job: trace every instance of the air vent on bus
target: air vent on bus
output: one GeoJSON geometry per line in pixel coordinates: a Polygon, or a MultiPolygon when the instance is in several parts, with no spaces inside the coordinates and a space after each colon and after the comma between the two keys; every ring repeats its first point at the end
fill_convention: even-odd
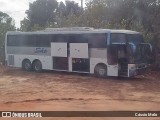
{"type": "Polygon", "coordinates": [[[8,55],[8,65],[13,66],[14,66],[14,56],[12,55],[8,55]]]}

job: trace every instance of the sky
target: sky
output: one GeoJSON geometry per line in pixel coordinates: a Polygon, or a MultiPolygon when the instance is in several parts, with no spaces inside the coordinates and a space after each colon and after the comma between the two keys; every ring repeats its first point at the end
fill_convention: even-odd
{"type": "MultiPolygon", "coordinates": [[[[15,20],[15,25],[18,29],[20,26],[20,21],[24,19],[24,17],[26,17],[25,11],[28,9],[29,9],[29,3],[31,3],[36,0],[0,0],[0,11],[1,11],[8,14],[10,16],[15,20]]],[[[82,0],[72,0],[80,4],[80,1],[82,0]]],[[[57,0],[58,2],[62,1],[65,2],[65,0],[57,0]]]]}

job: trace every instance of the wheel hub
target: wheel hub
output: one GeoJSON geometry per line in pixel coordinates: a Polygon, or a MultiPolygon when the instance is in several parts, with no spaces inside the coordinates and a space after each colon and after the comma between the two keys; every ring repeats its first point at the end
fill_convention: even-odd
{"type": "Polygon", "coordinates": [[[106,71],[104,70],[106,69],[99,69],[99,73],[102,77],[104,75],[106,71]]]}
{"type": "Polygon", "coordinates": [[[26,63],[25,66],[26,69],[29,69],[30,68],[30,64],[28,63],[26,63]]]}

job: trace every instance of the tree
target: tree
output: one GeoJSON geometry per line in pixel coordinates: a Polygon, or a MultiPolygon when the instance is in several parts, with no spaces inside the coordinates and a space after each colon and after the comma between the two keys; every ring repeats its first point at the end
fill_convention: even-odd
{"type": "Polygon", "coordinates": [[[14,20],[8,15],[6,13],[0,12],[0,61],[3,61],[4,59],[4,46],[5,36],[7,31],[11,31],[15,30],[14,20]]]}
{"type": "Polygon", "coordinates": [[[14,20],[8,15],[6,13],[0,12],[0,47],[2,47],[4,45],[5,35],[7,31],[15,30],[14,20]]]}
{"type": "Polygon", "coordinates": [[[79,4],[73,1],[66,1],[66,9],[65,16],[69,16],[67,15],[73,14],[77,16],[79,16],[81,14],[82,10],[80,6],[78,5],[79,4]]]}
{"type": "Polygon", "coordinates": [[[30,21],[26,18],[24,18],[20,23],[21,25],[20,30],[23,31],[27,31],[31,30],[31,25],[30,21]]]}
{"type": "Polygon", "coordinates": [[[62,2],[59,3],[59,4],[56,12],[58,16],[65,16],[66,8],[65,4],[62,2]]]}
{"type": "Polygon", "coordinates": [[[57,9],[57,13],[61,16],[65,16],[66,17],[72,14],[76,15],[77,16],[81,15],[82,14],[82,10],[80,6],[78,5],[79,4],[74,1],[66,1],[65,4],[62,2],[60,2],[57,9]]]}
{"type": "Polygon", "coordinates": [[[72,19],[76,19],[83,14],[83,12],[80,6],[74,1],[66,1],[65,4],[62,2],[59,3],[56,13],[57,15],[56,20],[56,24],[52,23],[53,24],[48,26],[66,27],[69,25],[70,27],[74,25],[69,24],[73,21],[71,20],[70,22],[71,17],[72,19]]]}
{"type": "Polygon", "coordinates": [[[45,27],[46,24],[50,22],[54,22],[55,20],[55,18],[56,14],[55,16],[56,9],[58,4],[56,0],[37,0],[32,3],[30,3],[29,8],[30,9],[26,11],[27,17],[28,18],[23,20],[25,21],[21,21],[23,22],[21,23],[25,25],[26,23],[28,24],[29,22],[30,26],[29,25],[31,31],[31,27],[32,27],[36,24],[42,27],[45,27]]]}

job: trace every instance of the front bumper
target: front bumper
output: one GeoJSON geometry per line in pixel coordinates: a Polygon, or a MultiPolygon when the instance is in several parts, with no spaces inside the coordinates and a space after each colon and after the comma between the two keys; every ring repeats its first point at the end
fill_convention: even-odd
{"type": "Polygon", "coordinates": [[[147,64],[144,63],[140,64],[129,64],[128,70],[129,68],[128,72],[129,72],[128,76],[129,74],[129,77],[133,77],[137,75],[141,75],[145,73],[146,69],[148,68],[147,64]]]}

